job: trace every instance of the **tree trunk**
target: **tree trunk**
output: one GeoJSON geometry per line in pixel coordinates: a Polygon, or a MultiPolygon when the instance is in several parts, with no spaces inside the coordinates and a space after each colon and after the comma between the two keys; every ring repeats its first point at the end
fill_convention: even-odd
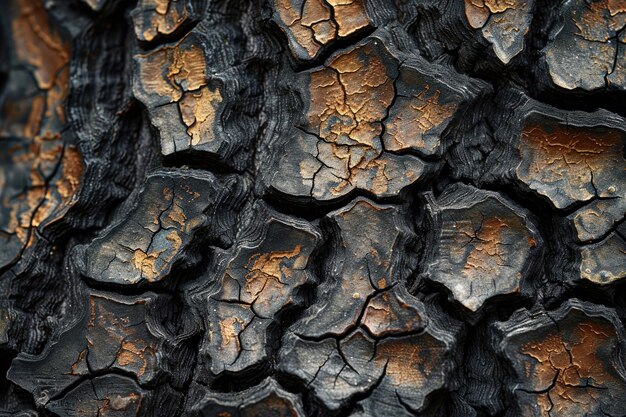
{"type": "Polygon", "coordinates": [[[298,416],[550,417],[623,416],[626,411],[626,223],[626,0],[6,0],[0,18],[0,416],[298,416]]]}

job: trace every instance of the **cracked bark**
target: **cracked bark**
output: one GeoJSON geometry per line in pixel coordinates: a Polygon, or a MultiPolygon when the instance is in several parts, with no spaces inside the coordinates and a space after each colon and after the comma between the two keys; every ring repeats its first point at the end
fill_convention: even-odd
{"type": "Polygon", "coordinates": [[[126,2],[118,0],[8,1],[0,18],[0,302],[0,416],[298,416],[553,417],[622,415],[626,398],[626,286],[626,160],[626,45],[626,3],[622,0],[573,0],[556,4],[548,0],[141,0],[126,2]]]}

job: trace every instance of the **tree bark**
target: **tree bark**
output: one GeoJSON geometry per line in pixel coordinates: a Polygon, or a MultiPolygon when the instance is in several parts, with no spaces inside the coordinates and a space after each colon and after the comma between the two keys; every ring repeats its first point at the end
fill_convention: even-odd
{"type": "Polygon", "coordinates": [[[623,416],[626,409],[626,193],[626,0],[7,0],[0,21],[0,416],[116,416],[515,417],[623,416]]]}

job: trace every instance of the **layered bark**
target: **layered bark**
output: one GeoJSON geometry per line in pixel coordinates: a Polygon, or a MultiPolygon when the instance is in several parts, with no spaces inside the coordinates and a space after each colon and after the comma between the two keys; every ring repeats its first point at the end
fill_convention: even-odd
{"type": "Polygon", "coordinates": [[[0,416],[339,416],[514,417],[621,416],[626,402],[625,336],[626,172],[626,3],[622,0],[258,0],[91,0],[45,1],[9,0],[0,18],[0,289],[0,416]]]}

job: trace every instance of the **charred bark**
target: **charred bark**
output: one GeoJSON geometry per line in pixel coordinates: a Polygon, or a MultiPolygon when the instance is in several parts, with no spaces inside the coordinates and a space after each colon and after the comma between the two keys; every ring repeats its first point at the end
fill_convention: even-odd
{"type": "Polygon", "coordinates": [[[7,0],[0,19],[0,416],[117,416],[514,417],[623,416],[626,412],[626,149],[626,0],[7,0]]]}

